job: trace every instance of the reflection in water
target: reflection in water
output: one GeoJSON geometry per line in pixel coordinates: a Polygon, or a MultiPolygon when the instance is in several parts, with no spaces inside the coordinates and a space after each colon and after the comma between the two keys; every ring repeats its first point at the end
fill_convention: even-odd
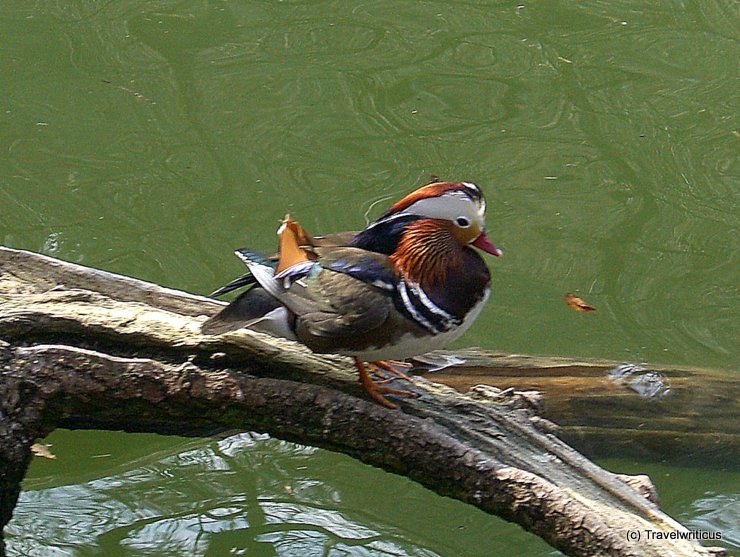
{"type": "Polygon", "coordinates": [[[436,496],[408,481],[365,466],[358,475],[356,464],[349,458],[247,432],[164,456],[135,469],[76,484],[22,492],[14,518],[7,530],[10,553],[28,556],[67,555],[227,555],[319,557],[330,556],[396,556],[400,557],[475,556],[481,543],[494,547],[490,541],[491,528],[507,533],[509,555],[549,555],[558,554],[540,542],[532,546],[532,537],[513,526],[476,512],[471,524],[467,506],[436,496]]]}
{"type": "Polygon", "coordinates": [[[684,522],[688,528],[701,531],[721,532],[722,536],[722,541],[725,545],[740,548],[740,493],[722,494],[716,494],[708,493],[706,497],[696,500],[692,505],[692,516],[688,516],[684,522]]]}
{"type": "MultiPolygon", "coordinates": [[[[550,557],[561,554],[516,527],[457,502],[437,496],[410,481],[357,463],[348,457],[313,448],[272,439],[265,435],[245,433],[218,440],[189,441],[178,453],[163,451],[131,470],[118,471],[104,477],[49,488],[25,490],[7,531],[8,554],[32,557],[94,555],[121,557],[132,555],[202,556],[246,555],[253,557],[395,556],[400,557],[480,557],[499,554],[511,557],[550,557]]],[[[723,543],[740,547],[740,518],[737,494],[708,494],[698,497],[688,492],[678,506],[666,509],[691,528],[722,533],[723,543]]],[[[669,497],[682,486],[691,485],[684,470],[615,461],[606,463],[607,468],[632,473],[647,471],[657,481],[660,493],[669,497]],[[676,484],[660,485],[674,475],[676,484]]],[[[67,436],[66,443],[102,433],[59,431],[50,437],[67,436]]],[[[126,434],[104,433],[125,453],[126,434]]],[[[63,452],[56,461],[41,460],[44,467],[65,466],[63,452]]],[[[718,476],[710,482],[708,471],[706,480],[717,487],[733,480],[718,476]]],[[[33,468],[28,483],[33,485],[33,468]]]]}
{"type": "Polygon", "coordinates": [[[660,373],[656,371],[649,371],[642,367],[634,364],[622,364],[609,372],[609,377],[618,383],[623,384],[640,395],[646,398],[660,397],[669,395],[671,391],[668,379],[660,373]]]}

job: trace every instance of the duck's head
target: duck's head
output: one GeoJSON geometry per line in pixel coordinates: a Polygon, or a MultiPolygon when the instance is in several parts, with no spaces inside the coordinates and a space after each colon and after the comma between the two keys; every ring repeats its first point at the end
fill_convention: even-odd
{"type": "Polygon", "coordinates": [[[485,233],[485,218],[486,204],[480,188],[471,182],[434,182],[417,189],[395,203],[356,237],[356,245],[387,253],[393,253],[403,233],[418,227],[420,232],[422,227],[433,230],[435,226],[442,232],[451,233],[452,237],[462,246],[471,245],[495,256],[499,256],[503,253],[489,240],[485,233]]]}

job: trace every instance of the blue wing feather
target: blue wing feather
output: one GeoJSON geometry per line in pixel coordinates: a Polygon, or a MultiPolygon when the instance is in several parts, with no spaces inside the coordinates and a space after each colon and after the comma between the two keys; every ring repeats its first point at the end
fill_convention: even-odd
{"type": "Polygon", "coordinates": [[[323,267],[330,270],[348,275],[363,282],[388,290],[392,290],[395,286],[397,279],[392,270],[388,265],[381,261],[377,257],[361,255],[359,256],[353,254],[349,256],[341,256],[321,264],[323,267]]]}

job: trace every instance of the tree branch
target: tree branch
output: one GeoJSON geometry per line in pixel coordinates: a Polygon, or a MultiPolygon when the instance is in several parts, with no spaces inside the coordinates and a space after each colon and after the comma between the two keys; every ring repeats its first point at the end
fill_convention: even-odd
{"type": "Polygon", "coordinates": [[[199,334],[199,323],[223,306],[219,302],[41,256],[0,247],[0,528],[9,521],[29,459],[31,443],[58,427],[91,427],[167,433],[203,433],[219,428],[263,431],[277,437],[339,451],[392,472],[405,475],[443,495],[450,496],[517,523],[571,556],[702,556],[722,554],[689,540],[643,540],[639,545],[627,539],[627,531],[658,530],[686,533],[685,529],[618,476],[602,470],[548,432],[550,424],[536,415],[531,395],[480,387],[463,394],[417,377],[412,383],[420,398],[399,401],[400,410],[389,410],[367,399],[347,358],[318,356],[294,343],[243,330],[213,338],[199,334]]]}

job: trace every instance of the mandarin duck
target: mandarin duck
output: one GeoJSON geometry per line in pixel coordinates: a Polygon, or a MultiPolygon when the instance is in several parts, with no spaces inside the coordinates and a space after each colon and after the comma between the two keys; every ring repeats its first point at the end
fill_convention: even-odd
{"type": "Polygon", "coordinates": [[[496,256],[502,255],[485,234],[485,202],[479,186],[468,182],[434,182],[418,189],[402,198],[360,232],[348,232],[313,238],[287,215],[278,231],[280,242],[278,254],[270,258],[250,249],[240,249],[235,252],[248,268],[247,273],[212,293],[218,296],[242,287],[249,287],[225,308],[202,325],[204,334],[220,334],[244,327],[301,342],[315,352],[353,356],[363,386],[373,399],[387,407],[396,408],[383,394],[412,395],[407,391],[388,387],[371,379],[366,362],[388,370],[387,360],[401,360],[438,349],[461,336],[478,316],[490,293],[490,272],[482,258],[471,246],[496,256]]]}

